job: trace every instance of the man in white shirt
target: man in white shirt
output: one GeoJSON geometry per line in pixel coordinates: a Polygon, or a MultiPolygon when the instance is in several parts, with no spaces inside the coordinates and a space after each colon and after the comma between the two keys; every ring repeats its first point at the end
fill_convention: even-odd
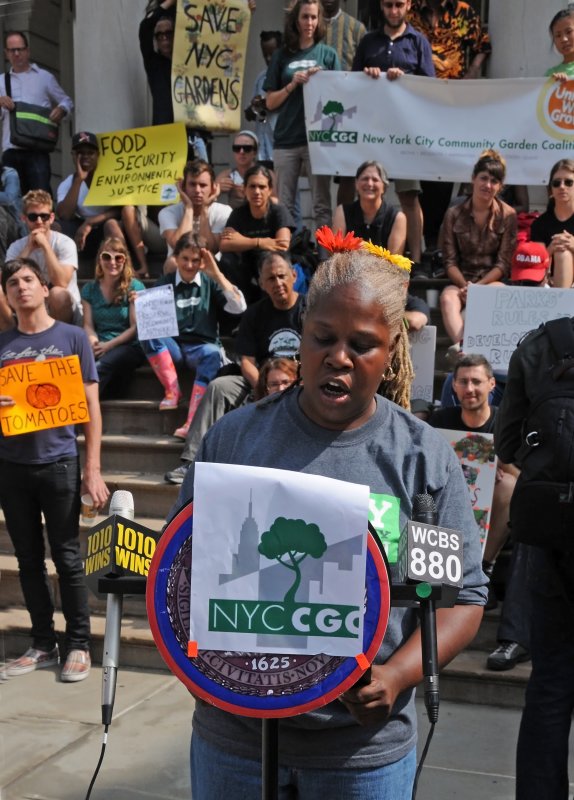
{"type": "Polygon", "coordinates": [[[13,167],[18,173],[23,194],[34,189],[42,189],[49,192],[51,173],[49,153],[18,147],[11,142],[9,113],[14,107],[14,100],[30,103],[51,109],[50,119],[57,124],[73,111],[73,103],[52,75],[31,62],[27,37],[21,31],[10,31],[5,34],[4,41],[5,58],[10,64],[11,95],[7,95],[5,75],[0,75],[0,118],[2,122],[2,162],[4,166],[13,167]]]}
{"type": "Polygon", "coordinates": [[[220,190],[216,182],[214,170],[210,164],[200,158],[187,163],[184,169],[183,179],[177,182],[177,186],[181,200],[178,204],[165,207],[159,214],[160,231],[168,246],[168,257],[164,266],[164,273],[175,272],[176,264],[172,256],[174,247],[178,239],[185,233],[194,233],[205,247],[214,254],[219,252],[220,236],[226,225],[232,206],[216,202],[220,190]]]}
{"type": "Polygon", "coordinates": [[[52,199],[48,193],[42,190],[29,191],[23,198],[23,213],[22,218],[28,230],[28,235],[13,242],[7,250],[6,260],[11,260],[19,257],[32,259],[47,272],[49,283],[48,305],[51,316],[59,321],[73,324],[82,325],[82,307],[77,281],[78,257],[76,245],[72,239],[51,229],[54,218],[52,199]]]}

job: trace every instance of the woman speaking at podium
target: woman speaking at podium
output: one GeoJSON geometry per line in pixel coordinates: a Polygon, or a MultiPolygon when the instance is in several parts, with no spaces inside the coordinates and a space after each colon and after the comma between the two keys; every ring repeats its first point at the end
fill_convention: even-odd
{"type": "MultiPolygon", "coordinates": [[[[464,586],[454,607],[437,610],[438,661],[444,665],[472,640],[479,625],[486,596],[478,535],[463,475],[453,451],[441,435],[406,411],[412,374],[403,316],[410,261],[349,235],[344,237],[325,228],[317,232],[317,241],[333,254],[320,266],[311,283],[301,345],[301,384],[226,415],[206,434],[196,458],[200,461],[268,467],[304,472],[370,485],[371,507],[379,510],[371,519],[385,543],[392,569],[398,535],[412,512],[412,497],[429,491],[436,503],[440,525],[462,532],[464,544],[464,586]],[[395,403],[376,394],[382,379],[392,384],[395,403]],[[383,502],[397,510],[394,521],[384,523],[383,502]],[[398,374],[390,372],[391,360],[398,374]]],[[[383,644],[372,666],[370,682],[347,691],[337,700],[316,711],[279,721],[280,797],[314,800],[320,797],[368,800],[405,800],[411,796],[416,764],[416,718],[413,689],[422,679],[421,646],[415,609],[392,608],[383,644]]],[[[194,714],[191,754],[192,794],[194,800],[256,800],[261,797],[261,721],[231,714],[198,700],[194,714]]],[[[193,497],[193,466],[188,472],[180,494],[181,504],[193,497]]]]}

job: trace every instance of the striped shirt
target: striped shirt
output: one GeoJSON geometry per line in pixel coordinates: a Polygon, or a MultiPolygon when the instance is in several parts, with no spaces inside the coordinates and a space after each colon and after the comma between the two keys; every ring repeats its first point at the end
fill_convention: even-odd
{"type": "Polygon", "coordinates": [[[338,54],[341,65],[341,69],[347,71],[351,70],[354,56],[357,45],[366,32],[365,25],[354,17],[340,10],[338,14],[331,18],[325,18],[326,28],[326,33],[324,42],[333,48],[338,54]]]}

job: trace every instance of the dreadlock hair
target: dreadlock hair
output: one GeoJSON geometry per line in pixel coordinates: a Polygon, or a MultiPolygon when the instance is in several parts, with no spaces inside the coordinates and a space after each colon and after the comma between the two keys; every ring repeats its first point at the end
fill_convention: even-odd
{"type": "Polygon", "coordinates": [[[409,411],[411,385],[414,375],[409,348],[407,329],[403,321],[408,283],[408,273],[391,262],[362,250],[355,250],[335,254],[320,265],[312,279],[307,297],[307,309],[306,314],[310,314],[319,302],[327,295],[343,286],[358,284],[370,293],[373,300],[380,306],[383,323],[388,326],[392,338],[396,338],[395,346],[392,354],[391,367],[394,374],[390,379],[383,378],[383,391],[378,390],[387,398],[409,411]]]}

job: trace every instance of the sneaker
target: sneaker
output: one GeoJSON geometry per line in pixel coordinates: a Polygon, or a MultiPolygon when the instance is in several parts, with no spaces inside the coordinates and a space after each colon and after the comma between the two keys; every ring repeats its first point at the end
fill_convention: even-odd
{"type": "Polygon", "coordinates": [[[164,478],[165,482],[178,485],[182,484],[184,480],[188,470],[191,462],[185,462],[181,464],[181,465],[174,469],[165,473],[164,478]]]}
{"type": "Polygon", "coordinates": [[[421,279],[432,279],[432,273],[430,265],[425,263],[415,262],[412,264],[410,276],[412,280],[421,279]]]}
{"type": "Polygon", "coordinates": [[[39,669],[51,667],[59,664],[59,652],[57,644],[52,650],[48,652],[34,648],[30,648],[20,657],[8,663],[5,668],[4,673],[5,677],[16,677],[33,671],[39,669]]]}
{"type": "Polygon", "coordinates": [[[88,651],[77,649],[73,649],[67,655],[66,660],[60,674],[60,678],[62,682],[78,682],[84,680],[89,676],[91,667],[91,659],[88,651]]]}
{"type": "Polygon", "coordinates": [[[500,671],[510,670],[515,667],[518,663],[530,660],[530,652],[516,642],[504,641],[487,657],[487,668],[491,670],[500,671]]]}

